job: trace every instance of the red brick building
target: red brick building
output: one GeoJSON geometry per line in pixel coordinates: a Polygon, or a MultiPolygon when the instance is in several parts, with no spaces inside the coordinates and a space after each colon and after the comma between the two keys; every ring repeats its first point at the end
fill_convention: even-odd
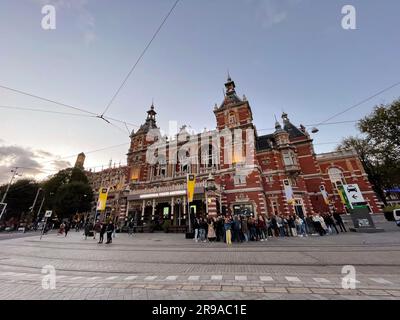
{"type": "Polygon", "coordinates": [[[317,155],[314,151],[312,138],[303,126],[296,127],[290,120],[287,114],[282,114],[282,124],[276,120],[275,131],[266,135],[259,135],[253,123],[252,108],[244,95],[242,99],[237,95],[234,81],[229,77],[226,85],[226,96],[221,105],[215,105],[216,130],[195,134],[188,133],[187,128],[183,126],[177,135],[171,137],[161,136],[156,120],[157,114],[153,105],[147,113],[147,118],[139,130],[131,133],[131,145],[127,154],[129,174],[127,184],[129,190],[127,214],[142,223],[155,223],[170,220],[173,225],[184,225],[188,223],[188,215],[189,209],[186,197],[186,182],[187,174],[195,174],[197,179],[194,200],[190,205],[190,212],[195,215],[207,215],[250,213],[256,215],[289,214],[296,213],[304,216],[331,211],[334,207],[337,212],[346,212],[335,187],[339,184],[358,184],[373,213],[380,212],[378,201],[371,187],[361,163],[353,151],[342,151],[317,155]],[[325,186],[331,205],[327,205],[321,192],[321,186],[325,186]],[[289,185],[291,201],[287,199],[288,194],[285,190],[285,184],[289,185]]]}

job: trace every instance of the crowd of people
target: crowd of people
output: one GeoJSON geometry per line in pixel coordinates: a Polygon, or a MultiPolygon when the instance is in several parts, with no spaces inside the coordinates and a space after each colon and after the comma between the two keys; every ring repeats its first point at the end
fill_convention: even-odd
{"type": "Polygon", "coordinates": [[[239,215],[214,218],[207,218],[201,217],[195,219],[193,224],[194,234],[194,240],[197,242],[224,242],[230,245],[234,242],[265,241],[269,238],[278,237],[306,237],[310,235],[319,235],[321,236],[330,235],[334,233],[339,234],[338,226],[341,232],[348,232],[339,213],[326,213],[305,217],[301,217],[297,215],[275,215],[268,217],[259,216],[255,218],[252,216],[239,215]]]}
{"type": "Polygon", "coordinates": [[[104,236],[106,233],[107,239],[106,244],[110,244],[115,236],[116,229],[113,221],[105,222],[101,222],[98,220],[94,224],[92,220],[87,220],[85,221],[74,222],[68,221],[63,221],[60,226],[58,233],[58,235],[62,235],[66,237],[71,227],[75,228],[75,232],[80,232],[82,228],[85,232],[83,233],[85,240],[89,237],[93,237],[93,239],[96,239],[96,235],[99,234],[99,244],[102,244],[104,240],[104,236]]]}

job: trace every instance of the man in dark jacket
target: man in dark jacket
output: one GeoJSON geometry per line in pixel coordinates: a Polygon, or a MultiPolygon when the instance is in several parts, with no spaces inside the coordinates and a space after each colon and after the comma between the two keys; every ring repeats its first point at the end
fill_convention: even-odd
{"type": "Polygon", "coordinates": [[[103,243],[104,238],[104,234],[105,234],[107,229],[107,225],[104,223],[101,224],[100,234],[100,238],[98,243],[103,243]]]}
{"type": "Polygon", "coordinates": [[[106,244],[112,243],[112,236],[114,229],[114,225],[112,221],[111,220],[107,226],[107,240],[106,244]]]}
{"type": "Polygon", "coordinates": [[[339,213],[335,211],[333,214],[333,216],[337,224],[340,228],[341,232],[347,232],[347,231],[344,224],[342,219],[340,213],[339,213]]]}

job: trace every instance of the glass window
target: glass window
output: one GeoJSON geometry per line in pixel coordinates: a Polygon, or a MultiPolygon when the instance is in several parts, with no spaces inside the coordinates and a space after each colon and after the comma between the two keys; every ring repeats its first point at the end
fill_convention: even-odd
{"type": "Polygon", "coordinates": [[[336,168],[330,168],[328,171],[329,177],[331,181],[335,188],[339,185],[347,184],[346,183],[343,173],[340,169],[336,168]]]}

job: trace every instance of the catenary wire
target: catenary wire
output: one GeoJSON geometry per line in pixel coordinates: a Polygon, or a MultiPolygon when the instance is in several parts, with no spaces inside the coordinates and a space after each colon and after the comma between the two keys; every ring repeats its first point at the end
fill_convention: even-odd
{"type": "Polygon", "coordinates": [[[181,0],[176,0],[172,7],[165,17],[164,18],[154,34],[153,35],[151,39],[146,46],[135,63],[132,67],[111,99],[107,105],[105,109],[102,114],[102,116],[104,116],[106,112],[107,112],[118,95],[125,85],[128,80],[147,51],[161,30],[172,13],[180,1],[181,0]]]}

